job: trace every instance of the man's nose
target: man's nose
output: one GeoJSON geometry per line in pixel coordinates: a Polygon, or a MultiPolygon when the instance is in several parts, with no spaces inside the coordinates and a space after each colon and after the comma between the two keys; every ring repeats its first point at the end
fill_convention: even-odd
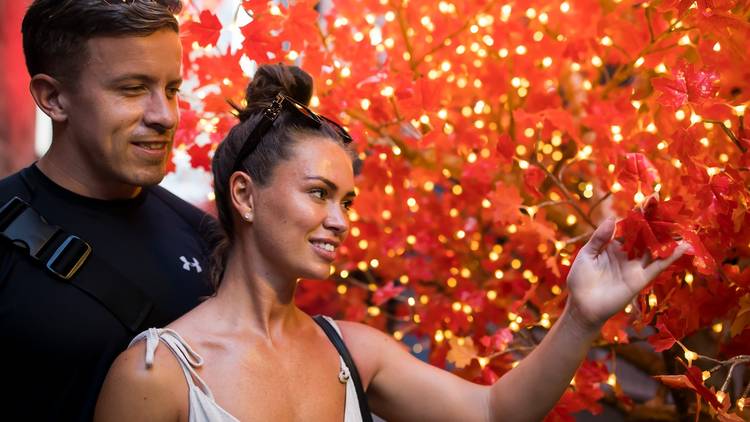
{"type": "Polygon", "coordinates": [[[160,133],[175,129],[179,119],[178,107],[176,98],[170,98],[165,92],[153,92],[149,100],[148,106],[145,112],[144,119],[147,126],[156,130],[160,133]]]}

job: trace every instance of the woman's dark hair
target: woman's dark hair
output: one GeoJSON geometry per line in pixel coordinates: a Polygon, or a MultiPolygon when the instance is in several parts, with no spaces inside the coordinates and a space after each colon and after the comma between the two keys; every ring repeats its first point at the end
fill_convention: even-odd
{"type": "Polygon", "coordinates": [[[182,7],[180,0],[35,0],[27,10],[22,23],[23,47],[27,68],[31,77],[42,72],[57,78],[76,76],[87,61],[87,42],[90,38],[109,36],[147,36],[159,30],[166,29],[178,32],[179,26],[174,14],[179,13],[182,7]]]}
{"type": "MultiPolygon", "coordinates": [[[[263,113],[272,103],[278,94],[281,93],[305,105],[309,104],[313,91],[313,81],[311,76],[298,67],[279,64],[266,64],[259,67],[246,91],[246,108],[235,107],[240,122],[232,128],[216,150],[212,160],[212,168],[214,188],[219,224],[214,242],[215,246],[212,258],[212,280],[214,287],[218,289],[233,240],[232,209],[229,198],[229,182],[237,156],[245,142],[251,142],[248,137],[262,118],[263,113]]],[[[266,186],[272,178],[275,167],[281,162],[291,158],[293,148],[298,141],[325,138],[338,143],[347,151],[354,161],[354,154],[339,135],[336,129],[325,123],[318,125],[300,113],[289,109],[283,109],[271,127],[258,142],[257,147],[241,163],[241,168],[249,175],[256,186],[266,186]]]]}

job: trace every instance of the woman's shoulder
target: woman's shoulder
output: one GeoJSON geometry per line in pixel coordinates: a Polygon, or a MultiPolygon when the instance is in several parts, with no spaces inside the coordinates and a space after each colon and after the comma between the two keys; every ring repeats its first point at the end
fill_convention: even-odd
{"type": "Polygon", "coordinates": [[[143,420],[178,420],[188,404],[187,382],[177,359],[167,347],[157,340],[151,364],[147,364],[147,347],[151,347],[145,337],[134,343],[116,358],[109,371],[99,397],[97,408],[97,420],[119,419],[118,415],[136,416],[143,420]]]}

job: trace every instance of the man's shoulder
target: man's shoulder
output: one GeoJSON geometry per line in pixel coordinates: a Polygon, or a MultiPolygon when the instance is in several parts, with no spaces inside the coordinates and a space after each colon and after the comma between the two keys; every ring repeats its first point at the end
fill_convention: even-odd
{"type": "Polygon", "coordinates": [[[172,212],[176,214],[190,226],[201,233],[205,236],[211,233],[215,227],[216,221],[211,215],[184,200],[161,186],[153,186],[148,188],[149,194],[156,198],[160,202],[168,207],[172,212]]]}
{"type": "Polygon", "coordinates": [[[27,170],[24,169],[15,173],[0,179],[0,202],[4,203],[13,196],[26,196],[29,192],[29,188],[26,184],[22,175],[27,170]]]}

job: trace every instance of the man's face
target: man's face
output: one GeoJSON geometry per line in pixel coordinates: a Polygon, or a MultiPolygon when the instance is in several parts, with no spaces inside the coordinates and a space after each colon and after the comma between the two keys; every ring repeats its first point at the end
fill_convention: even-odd
{"type": "Polygon", "coordinates": [[[145,37],[100,37],[87,40],[88,58],[75,82],[65,85],[61,100],[66,102],[67,119],[64,138],[59,146],[65,150],[69,175],[86,184],[98,184],[115,192],[134,187],[158,184],[164,176],[178,120],[177,94],[181,81],[181,47],[177,33],[170,30],[162,30],[145,37]]]}

